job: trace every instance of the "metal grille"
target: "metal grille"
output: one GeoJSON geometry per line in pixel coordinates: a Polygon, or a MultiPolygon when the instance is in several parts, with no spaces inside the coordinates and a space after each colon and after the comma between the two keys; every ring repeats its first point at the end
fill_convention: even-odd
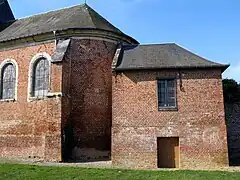
{"type": "Polygon", "coordinates": [[[172,80],[158,80],[158,104],[159,108],[170,107],[176,107],[176,89],[175,80],[171,79],[172,80]]]}
{"type": "Polygon", "coordinates": [[[2,72],[1,91],[1,99],[14,99],[15,95],[15,91],[16,75],[16,70],[13,64],[6,64],[3,68],[2,72]]]}
{"type": "Polygon", "coordinates": [[[49,61],[47,59],[43,58],[40,58],[36,63],[33,70],[33,96],[36,97],[42,97],[46,96],[48,92],[49,80],[49,61]]]}

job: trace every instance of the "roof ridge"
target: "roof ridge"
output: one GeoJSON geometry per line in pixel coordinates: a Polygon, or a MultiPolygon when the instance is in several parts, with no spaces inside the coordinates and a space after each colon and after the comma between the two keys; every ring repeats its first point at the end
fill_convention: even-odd
{"type": "Polygon", "coordinates": [[[48,14],[48,13],[60,11],[73,8],[76,7],[83,7],[87,4],[84,3],[82,4],[78,4],[70,6],[57,9],[44,12],[42,12],[31,15],[19,18],[20,19],[15,19],[18,20],[23,20],[29,18],[35,17],[41,15],[48,14]]]}
{"type": "MultiPolygon", "coordinates": [[[[85,4],[84,4],[86,7],[87,12],[90,18],[91,18],[91,21],[95,27],[96,25],[97,27],[96,22],[95,24],[92,16],[91,17],[90,10],[93,11],[94,11],[89,5],[85,4]]],[[[95,13],[96,13],[96,12],[95,11],[95,13]]]]}
{"type": "Polygon", "coordinates": [[[140,44],[140,46],[151,46],[164,45],[173,45],[177,43],[170,42],[168,43],[159,43],[145,44],[140,44]]]}
{"type": "Polygon", "coordinates": [[[175,43],[158,43],[154,44],[125,44],[121,46],[125,47],[129,46],[127,47],[136,46],[141,46],[139,47],[146,46],[156,46],[169,45],[175,45],[175,43]]]}
{"type": "Polygon", "coordinates": [[[95,26],[99,26],[98,25],[94,19],[93,18],[92,13],[94,16],[94,14],[98,16],[98,18],[99,18],[111,27],[115,29],[120,33],[123,33],[121,30],[112,24],[105,18],[91,7],[87,4],[85,4],[85,5],[87,9],[89,14],[92,21],[95,26]]]}

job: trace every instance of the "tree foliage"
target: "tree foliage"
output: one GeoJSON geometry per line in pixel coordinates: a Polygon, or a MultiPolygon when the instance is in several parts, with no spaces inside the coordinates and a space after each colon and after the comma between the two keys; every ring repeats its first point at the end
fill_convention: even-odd
{"type": "Polygon", "coordinates": [[[240,102],[240,84],[238,84],[235,80],[231,79],[224,79],[223,82],[223,89],[224,99],[225,103],[229,103],[240,102]]]}

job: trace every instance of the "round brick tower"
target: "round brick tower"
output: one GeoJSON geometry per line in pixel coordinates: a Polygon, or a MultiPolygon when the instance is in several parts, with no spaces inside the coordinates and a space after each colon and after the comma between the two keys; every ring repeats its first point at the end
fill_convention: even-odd
{"type": "Polygon", "coordinates": [[[74,160],[85,161],[104,160],[110,158],[111,146],[111,132],[112,110],[112,69],[111,67],[118,44],[137,44],[138,42],[132,38],[126,35],[113,26],[88,6],[84,4],[82,11],[86,12],[91,20],[97,27],[93,29],[78,29],[74,30],[68,52],[65,58],[67,63],[63,67],[63,84],[66,84],[65,89],[67,95],[63,101],[63,107],[69,107],[67,108],[63,108],[63,131],[64,137],[67,136],[67,143],[63,142],[64,147],[63,148],[64,159],[72,158],[74,160]]]}

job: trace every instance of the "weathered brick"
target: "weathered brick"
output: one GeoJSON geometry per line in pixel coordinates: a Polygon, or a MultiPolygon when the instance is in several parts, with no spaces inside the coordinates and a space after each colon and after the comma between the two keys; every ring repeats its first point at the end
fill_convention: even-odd
{"type": "MultiPolygon", "coordinates": [[[[6,59],[13,59],[17,62],[19,71],[18,73],[17,100],[14,102],[10,102],[0,101],[1,116],[0,117],[0,137],[1,141],[0,152],[0,157],[5,157],[12,158],[10,157],[25,158],[35,158],[49,160],[47,156],[51,157],[51,160],[61,160],[58,155],[49,151],[48,154],[44,153],[49,146],[57,149],[61,151],[61,138],[57,136],[52,138],[52,141],[46,141],[49,134],[61,134],[61,112],[61,100],[55,98],[51,98],[44,100],[40,100],[29,102],[27,101],[28,87],[28,78],[30,63],[31,59],[38,53],[45,52],[52,56],[55,49],[55,43],[44,44],[13,49],[0,52],[0,63],[6,59]],[[51,142],[59,142],[53,144],[51,142]]],[[[61,84],[61,68],[59,71],[59,66],[52,65],[51,82],[51,91],[62,91],[58,84],[61,84]]]]}
{"type": "Polygon", "coordinates": [[[42,159],[46,161],[62,161],[63,134],[65,127],[69,124],[73,125],[74,141],[73,147],[66,147],[73,152],[72,157],[81,160],[94,160],[108,157],[111,150],[112,163],[119,166],[135,168],[157,168],[157,137],[180,137],[180,167],[184,168],[224,166],[228,165],[226,137],[226,128],[225,124],[221,75],[221,70],[212,69],[198,70],[182,70],[182,79],[179,79],[179,71],[170,70],[154,71],[136,71],[113,74],[111,67],[114,54],[117,46],[115,42],[93,39],[79,39],[73,38],[63,61],[59,63],[52,63],[50,92],[59,92],[63,97],[54,97],[31,102],[27,101],[29,65],[32,57],[40,52],[46,52],[52,56],[56,43],[51,43],[8,50],[0,52],[0,62],[7,58],[11,58],[17,61],[19,68],[17,101],[13,102],[0,102],[1,115],[0,120],[0,157],[35,158],[42,159]],[[156,78],[177,77],[177,97],[178,111],[158,111],[156,78]]]}
{"type": "Polygon", "coordinates": [[[118,73],[113,76],[113,91],[112,150],[112,160],[114,165],[129,165],[132,167],[157,168],[157,137],[179,137],[180,145],[180,168],[192,168],[196,167],[200,168],[226,166],[228,165],[228,157],[226,137],[226,128],[225,124],[222,85],[221,70],[186,70],[181,72],[183,77],[180,81],[177,71],[172,70],[146,71],[137,71],[118,73]],[[167,78],[169,77],[176,77],[177,81],[177,97],[178,111],[158,111],[157,96],[157,89],[156,78],[167,78]],[[147,159],[142,158],[147,155],[147,159]]]}
{"type": "MultiPolygon", "coordinates": [[[[112,70],[111,68],[112,60],[116,49],[117,43],[93,39],[72,39],[71,45],[69,51],[66,56],[66,61],[63,67],[64,94],[69,94],[69,98],[65,98],[63,102],[64,107],[71,106],[71,108],[67,108],[69,112],[64,112],[64,124],[70,123],[73,125],[75,140],[75,149],[78,148],[81,150],[90,148],[90,150],[94,149],[97,151],[110,151],[111,145],[111,116],[112,112],[111,105],[112,84],[111,82],[112,70]]],[[[96,157],[88,157],[91,158],[98,158],[96,157]]],[[[79,155],[72,155],[76,157],[79,155]]]]}

